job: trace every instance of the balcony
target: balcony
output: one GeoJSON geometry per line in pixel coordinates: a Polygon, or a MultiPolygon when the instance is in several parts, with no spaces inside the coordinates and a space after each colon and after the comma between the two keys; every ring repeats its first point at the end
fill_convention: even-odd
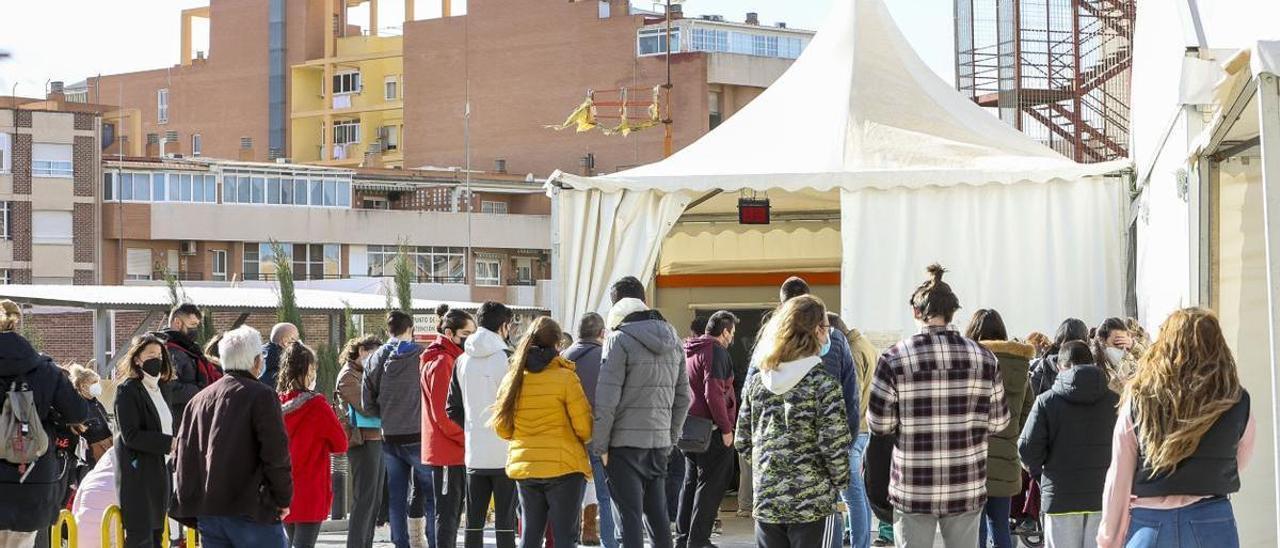
{"type": "Polygon", "coordinates": [[[158,270],[153,273],[153,280],[165,280],[170,276],[181,282],[196,281],[204,281],[205,277],[202,272],[186,271],[172,271],[158,270]]]}

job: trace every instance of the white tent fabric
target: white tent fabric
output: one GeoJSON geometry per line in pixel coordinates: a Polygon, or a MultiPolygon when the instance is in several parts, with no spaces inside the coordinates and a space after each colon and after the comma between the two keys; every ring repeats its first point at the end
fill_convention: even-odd
{"type": "Polygon", "coordinates": [[[704,137],[664,161],[605,176],[588,178],[561,173],[553,176],[578,189],[695,190],[781,189],[886,188],[1065,180],[1113,172],[1129,165],[1124,161],[1093,165],[1076,164],[992,116],[940,79],[919,57],[898,28],[882,0],[838,0],[824,26],[792,67],[759,97],[704,137]]]}
{"type": "MultiPolygon", "coordinates": [[[[777,192],[841,189],[844,205],[896,202],[893,209],[862,206],[843,217],[844,293],[862,294],[871,290],[874,277],[860,278],[862,269],[882,269],[914,281],[926,262],[906,268],[904,249],[931,249],[929,242],[945,242],[957,260],[948,266],[984,277],[984,288],[1009,287],[1011,277],[1045,276],[1044,267],[1028,259],[1061,252],[1068,240],[1047,235],[1061,228],[1031,217],[1031,213],[1057,209],[1071,224],[1121,233],[1120,188],[1096,178],[1129,167],[1128,161],[1081,165],[1061,156],[994,117],[936,76],[921,60],[898,29],[882,0],[837,0],[826,23],[796,63],[764,93],[710,133],[664,161],[611,175],[590,178],[557,172],[548,181],[558,195],[557,266],[564,290],[554,314],[563,321],[574,322],[581,313],[606,307],[606,285],[621,275],[634,275],[646,282],[652,281],[654,261],[669,231],[690,201],[708,192],[747,189],[777,192]],[[992,216],[987,200],[1001,193],[984,185],[1052,185],[1069,183],[1072,193],[1049,189],[1012,192],[1021,202],[996,201],[1023,215],[992,216]],[[1013,249],[987,256],[982,251],[995,236],[1021,230],[1038,254],[1026,256],[1013,249]],[[954,187],[957,193],[973,192],[958,202],[930,201],[932,209],[910,204],[913,190],[954,187]],[[928,234],[911,225],[893,233],[900,218],[944,219],[952,225],[928,234]],[[982,226],[968,241],[950,238],[949,228],[982,226]]],[[[1116,315],[1121,311],[1123,278],[1100,266],[1118,260],[1118,247],[1105,237],[1089,242],[1096,255],[1085,262],[1102,284],[1089,293],[1062,290],[1061,302],[1094,303],[1112,298],[1105,311],[1116,315]]],[[[859,324],[859,328],[900,330],[906,327],[896,312],[870,317],[880,325],[859,324]]],[[[1048,329],[1045,318],[1062,319],[1065,309],[1038,310],[1035,329],[1048,329]]],[[[989,295],[975,291],[966,298],[976,305],[989,295]]],[[[887,293],[903,282],[873,289],[887,293]]],[[[891,309],[901,310],[907,291],[891,309]]],[[[1085,310],[1095,319],[1101,307],[1085,310]]]]}

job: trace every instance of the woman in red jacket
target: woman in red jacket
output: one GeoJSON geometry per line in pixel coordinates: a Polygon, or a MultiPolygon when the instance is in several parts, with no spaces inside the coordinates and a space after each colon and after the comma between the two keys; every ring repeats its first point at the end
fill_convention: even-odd
{"type": "Polygon", "coordinates": [[[464,429],[447,416],[445,408],[456,360],[462,353],[466,338],[475,332],[476,326],[472,316],[465,311],[453,309],[443,304],[436,309],[439,320],[437,337],[422,355],[421,391],[422,395],[422,462],[430,468],[433,482],[435,507],[434,548],[455,548],[463,504],[466,480],[465,471],[464,429]]]}
{"type": "Polygon", "coordinates": [[[324,396],[316,392],[317,364],[314,352],[300,342],[295,341],[287,347],[281,361],[277,388],[283,411],[292,465],[292,477],[294,488],[293,503],[284,521],[291,548],[312,548],[316,543],[322,523],[329,514],[333,498],[330,461],[330,454],[344,452],[347,448],[346,436],[331,406],[324,396]]]}

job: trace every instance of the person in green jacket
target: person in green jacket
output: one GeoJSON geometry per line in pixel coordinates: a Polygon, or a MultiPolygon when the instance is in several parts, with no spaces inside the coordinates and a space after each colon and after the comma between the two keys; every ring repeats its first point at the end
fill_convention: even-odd
{"type": "Polygon", "coordinates": [[[985,518],[980,531],[980,546],[988,546],[988,537],[996,548],[1012,548],[1013,544],[1010,527],[1011,498],[1022,491],[1021,467],[1017,446],[1018,438],[1034,399],[1030,392],[1029,370],[1030,360],[1036,356],[1033,346],[1010,340],[1000,313],[991,309],[979,309],[973,316],[965,334],[970,339],[978,342],[996,356],[1005,390],[1006,403],[1011,412],[1011,421],[1005,429],[990,437],[988,442],[987,485],[988,499],[984,509],[985,518]]]}

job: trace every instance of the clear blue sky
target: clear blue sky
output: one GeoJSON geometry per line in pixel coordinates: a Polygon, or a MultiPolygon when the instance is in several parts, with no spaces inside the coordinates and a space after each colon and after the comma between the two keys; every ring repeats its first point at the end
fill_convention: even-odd
{"type": "MultiPolygon", "coordinates": [[[[0,0],[0,50],[12,53],[11,59],[0,61],[0,95],[8,95],[16,81],[18,95],[42,96],[46,80],[62,80],[70,84],[99,73],[108,74],[166,67],[177,63],[180,10],[208,4],[208,0],[130,0],[111,2],[100,0],[0,0]]],[[[930,66],[949,83],[953,81],[952,0],[885,0],[910,41],[930,66]]],[[[718,14],[740,22],[747,12],[757,12],[766,25],[783,20],[793,27],[817,30],[834,0],[684,0],[685,12],[690,15],[718,14]]],[[[398,22],[402,17],[399,2],[383,2],[380,20],[398,22]]],[[[435,0],[416,0],[418,17],[427,18],[440,13],[435,0]]],[[[195,29],[195,44],[207,43],[207,27],[195,29]]],[[[651,0],[632,0],[635,6],[648,9],[656,6],[651,0]]],[[[465,0],[454,2],[465,10],[465,0]]]]}

